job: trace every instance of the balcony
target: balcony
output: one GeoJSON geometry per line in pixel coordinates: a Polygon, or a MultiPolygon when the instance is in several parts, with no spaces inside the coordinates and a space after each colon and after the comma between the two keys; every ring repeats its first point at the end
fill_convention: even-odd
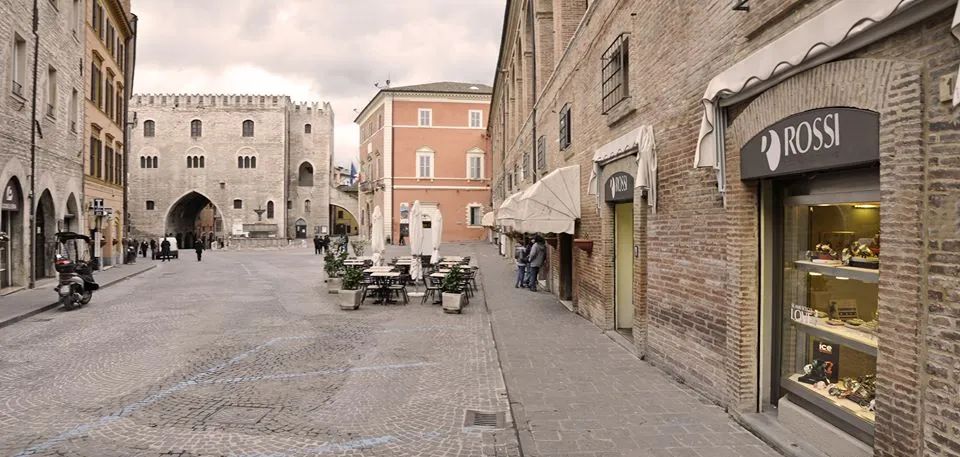
{"type": "Polygon", "coordinates": [[[359,184],[359,191],[363,193],[370,193],[374,191],[375,187],[373,182],[368,180],[360,183],[359,184]]]}

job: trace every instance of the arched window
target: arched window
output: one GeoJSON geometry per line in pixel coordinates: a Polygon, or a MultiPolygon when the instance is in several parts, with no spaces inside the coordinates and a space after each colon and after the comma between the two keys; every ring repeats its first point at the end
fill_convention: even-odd
{"type": "Polygon", "coordinates": [[[254,137],[254,121],[250,120],[245,120],[242,124],[242,137],[254,137]]]}
{"type": "Polygon", "coordinates": [[[198,138],[202,136],[202,122],[197,119],[191,121],[191,138],[198,138]]]}
{"type": "Polygon", "coordinates": [[[238,156],[238,168],[243,168],[243,165],[244,157],[240,156],[238,156]]]}
{"type": "Polygon", "coordinates": [[[250,168],[250,157],[244,157],[244,168],[250,168]]]}
{"type": "Polygon", "coordinates": [[[145,120],[143,127],[143,137],[155,137],[155,121],[151,120],[145,120]]]}
{"type": "Polygon", "coordinates": [[[189,156],[187,158],[187,168],[192,168],[193,164],[193,157],[189,156]]]}
{"type": "Polygon", "coordinates": [[[303,162],[299,167],[298,176],[298,186],[305,187],[312,187],[314,184],[313,172],[313,168],[311,164],[307,162],[303,162]]]}
{"type": "Polygon", "coordinates": [[[157,156],[153,156],[152,161],[152,168],[158,168],[158,158],[157,156]]]}
{"type": "Polygon", "coordinates": [[[309,213],[311,210],[311,200],[307,199],[304,203],[304,211],[305,213],[309,213]]]}
{"type": "Polygon", "coordinates": [[[199,161],[199,168],[203,168],[205,167],[205,163],[204,156],[200,156],[199,161]]]}
{"type": "Polygon", "coordinates": [[[147,158],[143,156],[141,156],[140,159],[140,168],[147,168],[146,166],[146,162],[147,158]]]}
{"type": "Polygon", "coordinates": [[[268,201],[267,204],[266,214],[268,219],[273,219],[274,217],[274,204],[272,201],[268,201]]]}
{"type": "Polygon", "coordinates": [[[250,159],[250,164],[251,162],[250,168],[256,168],[256,158],[255,156],[251,156],[250,159]]]}
{"type": "Polygon", "coordinates": [[[312,132],[312,125],[310,124],[305,124],[304,129],[304,133],[307,134],[311,134],[312,132]]]}

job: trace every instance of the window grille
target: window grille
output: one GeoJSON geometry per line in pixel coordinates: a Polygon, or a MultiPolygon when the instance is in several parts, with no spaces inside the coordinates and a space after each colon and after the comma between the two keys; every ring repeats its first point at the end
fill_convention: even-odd
{"type": "Polygon", "coordinates": [[[570,105],[566,104],[561,110],[559,116],[559,148],[563,150],[570,146],[571,142],[571,124],[570,126],[571,116],[570,105]]]}
{"type": "Polygon", "coordinates": [[[242,124],[242,137],[254,137],[254,121],[250,120],[245,120],[242,124]]]}
{"type": "Polygon", "coordinates": [[[202,122],[199,120],[192,120],[191,123],[191,138],[198,138],[202,136],[202,122]]]}
{"type": "Polygon", "coordinates": [[[606,114],[622,101],[628,97],[628,80],[629,58],[628,38],[627,34],[620,34],[604,53],[602,60],[602,113],[606,114]]]}
{"type": "Polygon", "coordinates": [[[543,172],[546,168],[546,142],[544,136],[540,136],[537,142],[536,160],[537,164],[537,171],[543,172]]]}
{"type": "Polygon", "coordinates": [[[155,135],[155,121],[152,120],[148,120],[144,122],[144,137],[154,137],[155,135]]]}

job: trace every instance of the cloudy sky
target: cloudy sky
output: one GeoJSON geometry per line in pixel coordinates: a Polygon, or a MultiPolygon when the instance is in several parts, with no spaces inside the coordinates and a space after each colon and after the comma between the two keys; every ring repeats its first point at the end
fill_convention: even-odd
{"type": "Polygon", "coordinates": [[[352,122],[356,113],[377,93],[373,83],[391,78],[393,86],[450,80],[491,84],[497,57],[505,0],[133,0],[132,11],[139,16],[138,52],[134,93],[162,93],[267,94],[288,95],[297,101],[330,101],[336,116],[336,161],[344,163],[357,155],[358,130],[352,122]]]}

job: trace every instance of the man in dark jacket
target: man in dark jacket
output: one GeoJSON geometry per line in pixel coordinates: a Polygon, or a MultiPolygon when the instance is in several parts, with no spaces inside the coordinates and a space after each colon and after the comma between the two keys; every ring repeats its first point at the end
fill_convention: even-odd
{"type": "Polygon", "coordinates": [[[194,249],[196,253],[198,262],[201,261],[202,253],[204,249],[204,242],[200,239],[199,239],[194,242],[194,249]]]}
{"type": "Polygon", "coordinates": [[[165,237],[160,244],[160,255],[161,261],[168,261],[170,257],[170,249],[171,245],[170,241],[165,237]]]}
{"type": "Polygon", "coordinates": [[[313,241],[315,249],[315,254],[319,256],[322,252],[322,240],[319,235],[315,235],[313,239],[313,241]]]}
{"type": "Polygon", "coordinates": [[[541,236],[537,235],[534,239],[534,242],[530,249],[528,256],[527,277],[527,285],[532,292],[537,290],[538,277],[539,271],[545,260],[546,251],[545,246],[545,241],[541,236]]]}

